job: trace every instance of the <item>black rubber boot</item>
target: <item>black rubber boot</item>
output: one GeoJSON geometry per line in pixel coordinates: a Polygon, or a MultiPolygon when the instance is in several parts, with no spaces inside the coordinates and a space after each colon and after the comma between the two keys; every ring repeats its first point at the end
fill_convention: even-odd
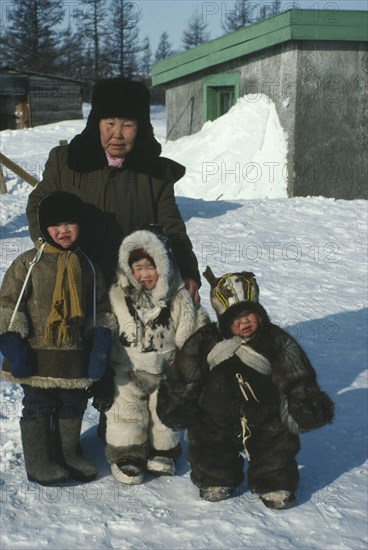
{"type": "Polygon", "coordinates": [[[58,424],[59,444],[60,462],[67,471],[72,479],[84,482],[92,481],[97,477],[97,469],[93,464],[82,457],[80,442],[80,437],[82,421],[81,417],[68,419],[58,418],[58,424]]]}
{"type": "Polygon", "coordinates": [[[25,464],[28,479],[43,485],[57,485],[66,482],[69,477],[68,472],[53,461],[51,430],[50,418],[45,417],[30,419],[20,419],[21,434],[25,464]]]}

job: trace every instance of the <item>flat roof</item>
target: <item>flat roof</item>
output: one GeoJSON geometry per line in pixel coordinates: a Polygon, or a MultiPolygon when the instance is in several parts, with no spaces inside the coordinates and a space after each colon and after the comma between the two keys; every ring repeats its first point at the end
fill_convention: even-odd
{"type": "Polygon", "coordinates": [[[205,43],[168,58],[153,65],[151,74],[153,85],[163,84],[197,72],[247,55],[275,45],[294,40],[345,41],[368,41],[368,11],[322,10],[307,10],[295,9],[280,14],[263,21],[258,22],[205,43]]]}

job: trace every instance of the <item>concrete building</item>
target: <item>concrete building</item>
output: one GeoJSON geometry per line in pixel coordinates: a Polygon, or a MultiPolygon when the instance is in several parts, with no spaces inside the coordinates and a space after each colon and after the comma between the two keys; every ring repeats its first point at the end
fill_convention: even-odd
{"type": "Polygon", "coordinates": [[[315,10],[292,10],[249,26],[169,58],[154,65],[152,71],[152,84],[165,86],[167,115],[167,138],[171,140],[198,132],[205,121],[221,116],[241,97],[247,94],[265,94],[275,103],[281,123],[288,136],[288,196],[322,196],[343,199],[367,198],[368,168],[367,134],[368,130],[367,99],[368,53],[368,12],[315,10]]]}

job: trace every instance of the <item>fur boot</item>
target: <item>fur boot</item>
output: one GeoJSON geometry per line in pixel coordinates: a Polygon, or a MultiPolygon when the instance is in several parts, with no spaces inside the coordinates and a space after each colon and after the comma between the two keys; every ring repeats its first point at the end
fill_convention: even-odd
{"type": "Polygon", "coordinates": [[[56,485],[67,481],[69,477],[68,472],[63,468],[54,462],[53,458],[52,447],[51,426],[49,417],[41,417],[32,419],[21,419],[20,424],[22,441],[26,470],[28,479],[43,485],[56,485]]]}
{"type": "Polygon", "coordinates": [[[75,480],[85,482],[94,480],[97,475],[97,469],[93,464],[82,457],[80,442],[80,437],[82,421],[81,417],[75,418],[59,418],[58,423],[59,447],[60,451],[61,463],[69,473],[70,477],[75,480]]]}
{"type": "Polygon", "coordinates": [[[207,487],[202,487],[200,490],[200,497],[204,500],[211,502],[216,502],[227,499],[231,496],[233,491],[233,487],[209,486],[207,487]]]}
{"type": "Polygon", "coordinates": [[[279,490],[276,491],[260,494],[260,497],[265,506],[270,508],[277,509],[285,509],[290,508],[293,504],[295,500],[295,496],[294,492],[287,490],[279,490]]]}

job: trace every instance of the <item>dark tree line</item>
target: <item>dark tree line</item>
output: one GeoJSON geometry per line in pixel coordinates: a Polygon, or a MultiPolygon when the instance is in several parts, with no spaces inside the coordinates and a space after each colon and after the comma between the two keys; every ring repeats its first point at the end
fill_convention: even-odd
{"type": "Polygon", "coordinates": [[[3,26],[0,38],[1,65],[18,69],[59,75],[89,81],[94,81],[99,78],[121,75],[149,81],[152,63],[166,58],[174,53],[167,33],[163,31],[156,53],[152,53],[149,38],[141,40],[139,34],[139,24],[141,15],[137,8],[138,4],[127,0],[79,0],[78,4],[73,5],[73,12],[65,14],[65,4],[63,0],[13,0],[13,4],[7,11],[7,25],[3,26]]]}
{"type": "MultiPolygon", "coordinates": [[[[156,51],[152,52],[148,36],[141,41],[139,25],[141,17],[138,3],[128,0],[81,0],[76,4],[67,4],[62,0],[14,0],[7,12],[7,24],[1,29],[0,40],[0,52],[2,64],[19,69],[60,75],[89,82],[101,78],[121,75],[142,80],[149,85],[152,64],[175,54],[167,32],[162,32],[156,51]],[[66,14],[66,7],[73,8],[72,12],[66,14]]],[[[275,15],[281,11],[281,0],[275,0],[271,3],[259,3],[259,8],[255,11],[256,2],[248,0],[235,0],[233,11],[228,11],[223,26],[224,33],[228,33],[259,20],[275,15]]],[[[208,41],[210,36],[208,25],[197,11],[189,19],[182,36],[182,49],[186,50],[208,41]]]]}
{"type": "MultiPolygon", "coordinates": [[[[235,0],[232,9],[228,8],[225,13],[225,17],[222,23],[222,27],[225,34],[232,32],[254,23],[274,16],[281,13],[281,0],[268,0],[267,2],[250,0],[235,0]]],[[[183,33],[182,41],[183,49],[188,49],[204,43],[209,40],[209,33],[208,24],[203,19],[201,15],[197,12],[191,18],[186,29],[183,33]]]]}
{"type": "Polygon", "coordinates": [[[236,0],[233,9],[228,11],[226,14],[225,20],[222,25],[225,32],[229,33],[254,23],[274,16],[281,13],[281,0],[275,0],[264,2],[260,1],[256,2],[253,0],[236,0]]]}

